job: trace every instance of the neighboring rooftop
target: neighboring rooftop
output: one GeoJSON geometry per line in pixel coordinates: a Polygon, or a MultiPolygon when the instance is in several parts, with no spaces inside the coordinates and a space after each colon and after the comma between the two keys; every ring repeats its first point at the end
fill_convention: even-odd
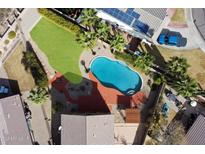
{"type": "Polygon", "coordinates": [[[167,12],[167,9],[165,8],[142,8],[144,9],[138,8],[119,9],[115,8],[101,8],[97,10],[101,10],[106,13],[110,15],[127,25],[131,27],[135,30],[152,36],[155,30],[156,32],[166,16],[167,12]]]}
{"type": "Polygon", "coordinates": [[[187,134],[186,135],[185,140],[186,138],[185,144],[192,145],[204,145],[205,143],[205,117],[201,115],[200,114],[192,126],[189,130],[187,134]]]}
{"type": "Polygon", "coordinates": [[[192,14],[194,23],[196,26],[199,32],[203,38],[204,40],[205,38],[205,9],[203,8],[192,8],[192,14]]]}
{"type": "Polygon", "coordinates": [[[12,96],[0,99],[0,144],[11,145],[31,145],[32,143],[31,138],[26,120],[24,113],[24,112],[21,99],[19,95],[15,95],[13,96],[12,96]]]}
{"type": "Polygon", "coordinates": [[[114,116],[112,115],[90,115],[86,116],[80,115],[61,115],[61,123],[62,127],[61,136],[61,144],[66,145],[107,145],[114,144],[114,116]]]}

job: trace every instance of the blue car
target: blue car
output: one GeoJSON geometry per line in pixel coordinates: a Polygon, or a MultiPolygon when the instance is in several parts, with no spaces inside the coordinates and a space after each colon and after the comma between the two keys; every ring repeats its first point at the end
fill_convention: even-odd
{"type": "Polygon", "coordinates": [[[167,45],[180,47],[181,42],[182,38],[180,35],[174,35],[164,34],[160,34],[157,40],[158,43],[162,45],[164,44],[167,45]]]}

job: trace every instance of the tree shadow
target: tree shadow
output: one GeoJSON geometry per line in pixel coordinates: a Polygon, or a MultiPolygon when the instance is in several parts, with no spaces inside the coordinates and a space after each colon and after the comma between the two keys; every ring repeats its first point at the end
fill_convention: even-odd
{"type": "Polygon", "coordinates": [[[145,47],[147,52],[151,55],[155,57],[155,59],[154,64],[155,64],[164,68],[165,66],[166,68],[166,62],[164,58],[161,54],[158,48],[154,45],[153,44],[150,48],[150,46],[146,44],[144,45],[145,47]]]}
{"type": "Polygon", "coordinates": [[[74,77],[79,78],[79,76],[73,73],[69,72],[63,75],[60,75],[51,81],[51,87],[50,91],[52,104],[52,115],[51,128],[52,138],[53,144],[60,145],[61,143],[61,132],[62,131],[58,130],[61,125],[61,114],[84,114],[82,115],[89,114],[107,114],[111,113],[105,101],[98,90],[97,85],[97,83],[86,78],[83,78],[81,82],[78,84],[74,84],[68,81],[65,77],[66,76],[70,76],[74,77]],[[56,104],[58,107],[57,112],[56,109],[56,104]]]}
{"type": "Polygon", "coordinates": [[[139,45],[140,45],[141,39],[134,37],[132,37],[131,41],[129,43],[129,49],[132,51],[136,51],[137,50],[139,45]]]}
{"type": "Polygon", "coordinates": [[[161,86],[156,86],[155,88],[151,90],[147,100],[145,103],[145,105],[142,109],[140,114],[141,114],[140,118],[141,123],[140,121],[138,128],[136,132],[135,137],[133,144],[136,145],[142,145],[144,143],[147,133],[147,132],[149,128],[149,124],[147,122],[148,118],[152,116],[154,109],[157,103],[159,102],[162,91],[163,93],[164,85],[159,85],[161,86]]]}

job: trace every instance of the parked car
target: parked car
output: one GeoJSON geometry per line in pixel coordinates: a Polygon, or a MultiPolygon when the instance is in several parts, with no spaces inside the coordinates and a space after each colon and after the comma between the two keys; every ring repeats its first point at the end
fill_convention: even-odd
{"type": "Polygon", "coordinates": [[[162,45],[163,44],[167,45],[180,47],[181,45],[182,36],[180,35],[167,33],[165,34],[160,34],[157,40],[158,43],[162,45]]]}
{"type": "Polygon", "coordinates": [[[9,88],[7,86],[1,85],[0,86],[0,94],[8,94],[9,92],[9,88]]]}

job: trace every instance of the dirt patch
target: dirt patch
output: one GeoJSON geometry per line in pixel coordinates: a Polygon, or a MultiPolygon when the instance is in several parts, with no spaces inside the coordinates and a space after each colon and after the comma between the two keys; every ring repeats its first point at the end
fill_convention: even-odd
{"type": "Polygon", "coordinates": [[[204,83],[205,83],[205,73],[198,73],[196,74],[197,80],[198,80],[204,83]]]}
{"type": "Polygon", "coordinates": [[[184,8],[177,8],[174,14],[171,18],[171,22],[177,24],[185,24],[186,23],[185,10],[184,8]]]}
{"type": "Polygon", "coordinates": [[[24,47],[22,43],[21,43],[17,45],[13,52],[6,61],[4,65],[4,67],[8,75],[9,79],[16,80],[17,80],[21,91],[25,91],[30,90],[35,86],[34,80],[31,74],[29,74],[31,73],[26,71],[24,66],[21,62],[23,55],[23,51],[25,51],[24,47]]]}

